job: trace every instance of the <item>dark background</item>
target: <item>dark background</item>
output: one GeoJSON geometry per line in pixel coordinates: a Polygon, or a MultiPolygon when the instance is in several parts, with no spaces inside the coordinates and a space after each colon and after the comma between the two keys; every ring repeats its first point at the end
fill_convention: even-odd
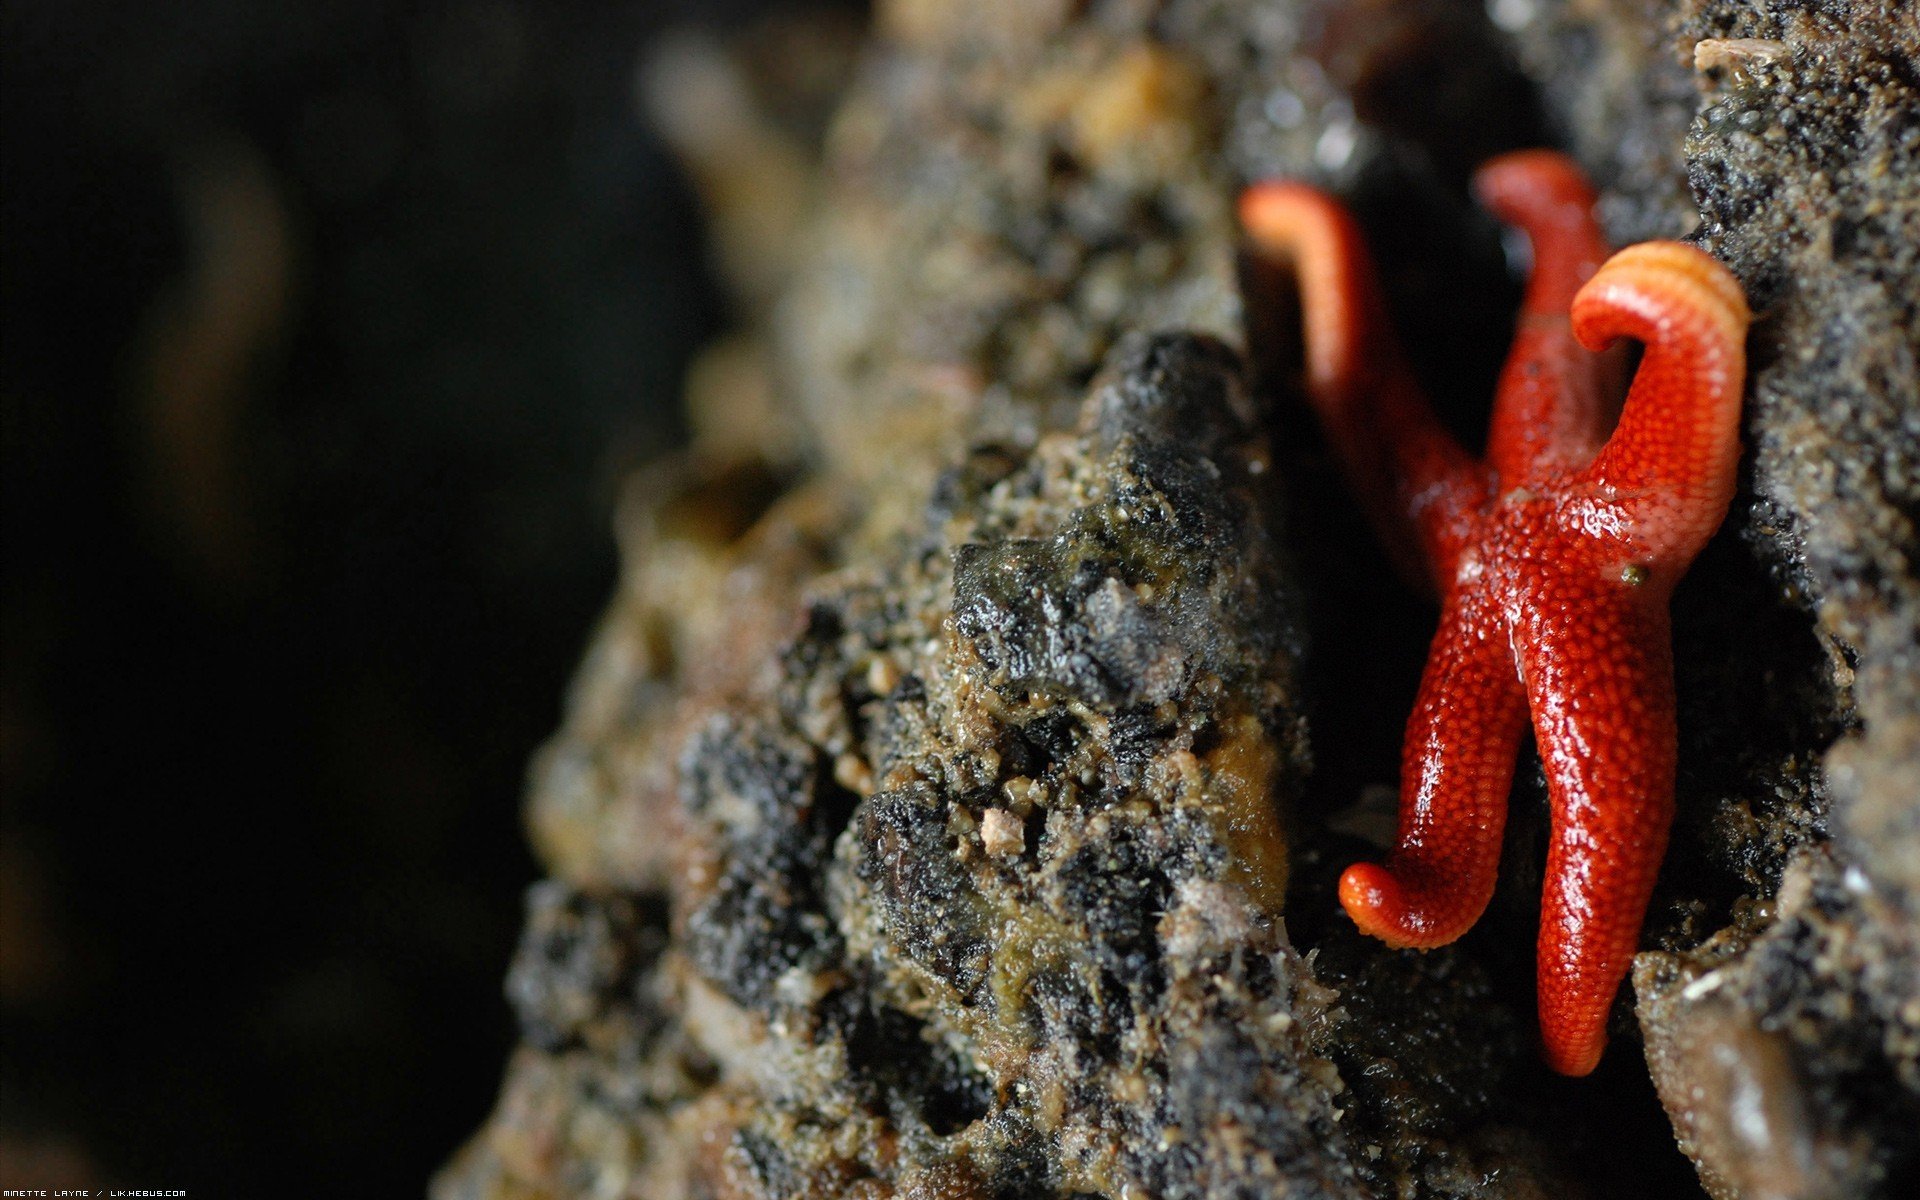
{"type": "Polygon", "coordinates": [[[0,1184],[188,1188],[193,1195],[412,1195],[489,1108],[512,1033],[500,986],[533,865],[517,823],[524,762],[556,722],[564,684],[615,573],[609,514],[618,475],[678,439],[681,369],[722,318],[690,193],[635,107],[635,70],[652,35],[677,22],[734,23],[766,4],[462,1],[418,7],[364,0],[142,4],[10,0],[0,27],[4,175],[0,177],[4,542],[0,676],[0,1184]]]}

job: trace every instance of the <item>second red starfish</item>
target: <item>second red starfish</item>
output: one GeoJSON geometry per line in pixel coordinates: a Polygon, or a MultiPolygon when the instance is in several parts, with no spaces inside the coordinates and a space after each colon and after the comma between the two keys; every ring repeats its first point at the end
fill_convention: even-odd
{"type": "Polygon", "coordinates": [[[1258,252],[1294,270],[1303,306],[1308,395],[1354,488],[1396,560],[1438,592],[1442,613],[1403,746],[1398,840],[1385,865],[1355,864],[1342,875],[1339,899],[1361,929],[1395,947],[1432,948],[1458,939],[1481,915],[1493,893],[1511,777],[1529,716],[1548,779],[1551,827],[1538,949],[1540,1023],[1546,1061],[1562,1074],[1586,1075],[1600,1060],[1611,1002],[1633,956],[1673,814],[1676,734],[1668,595],[1723,517],[1733,494],[1748,308],[1732,275],[1702,251],[1673,241],[1638,244],[1608,258],[1589,185],[1568,158],[1531,150],[1492,160],[1474,179],[1481,202],[1528,235],[1534,263],[1511,354],[1499,383],[1484,460],[1475,460],[1439,425],[1392,338],[1370,258],[1353,218],[1329,195],[1296,183],[1262,183],[1243,195],[1240,216],[1258,252]],[[1647,347],[1623,406],[1616,404],[1594,352],[1625,336],[1647,347]]]}

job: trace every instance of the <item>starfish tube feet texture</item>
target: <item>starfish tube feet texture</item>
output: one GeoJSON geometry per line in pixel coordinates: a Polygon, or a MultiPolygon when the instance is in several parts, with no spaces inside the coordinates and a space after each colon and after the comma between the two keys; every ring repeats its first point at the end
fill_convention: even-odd
{"type": "Polygon", "coordinates": [[[1706,253],[1679,243],[1645,243],[1607,257],[1589,185],[1566,157],[1527,150],[1490,161],[1474,178],[1481,202],[1528,236],[1534,265],[1495,400],[1485,457],[1477,461],[1442,428],[1411,375],[1389,329],[1371,261],[1354,220],[1331,196],[1295,183],[1258,184],[1242,197],[1241,219],[1260,254],[1293,270],[1300,291],[1307,359],[1306,390],[1348,479],[1396,561],[1438,594],[1442,615],[1403,744],[1397,843],[1384,864],[1356,863],[1341,876],[1340,901],[1362,930],[1398,948],[1444,946],[1472,927],[1493,895],[1509,789],[1521,738],[1530,723],[1547,776],[1552,823],[1538,951],[1539,1007],[1545,1060],[1565,1075],[1591,1072],[1604,1049],[1606,1016],[1635,949],[1672,818],[1676,741],[1668,599],[1674,584],[1723,518],[1734,486],[1747,307],[1734,278],[1706,253]],[[1645,353],[1615,420],[1612,360],[1598,354],[1621,337],[1643,343],[1645,353]]]}

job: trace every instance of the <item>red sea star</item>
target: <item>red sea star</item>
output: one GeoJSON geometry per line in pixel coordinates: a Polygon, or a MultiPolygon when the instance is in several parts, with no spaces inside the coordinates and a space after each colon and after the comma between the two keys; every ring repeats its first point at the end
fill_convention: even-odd
{"type": "Polygon", "coordinates": [[[1529,150],[1493,160],[1474,179],[1482,203],[1529,236],[1535,264],[1496,399],[1485,461],[1475,461],[1438,423],[1391,339],[1371,262],[1354,221],[1331,196],[1294,183],[1262,183],[1243,195],[1241,219],[1261,254],[1294,267],[1303,301],[1308,395],[1348,476],[1394,556],[1437,590],[1443,611],[1403,746],[1398,842],[1385,865],[1355,864],[1341,877],[1340,900],[1361,929],[1395,947],[1431,948],[1456,940],[1480,917],[1493,892],[1511,776],[1529,714],[1548,780],[1552,822],[1538,949],[1540,1024],[1547,1063],[1569,1076],[1589,1073],[1602,1055],[1609,1006],[1633,954],[1672,818],[1676,735],[1668,598],[1675,583],[1723,518],[1733,491],[1748,309],[1733,276],[1703,251],[1671,241],[1635,245],[1607,259],[1588,184],[1566,157],[1529,150]],[[1597,351],[1624,336],[1647,347],[1616,424],[1597,351]]]}

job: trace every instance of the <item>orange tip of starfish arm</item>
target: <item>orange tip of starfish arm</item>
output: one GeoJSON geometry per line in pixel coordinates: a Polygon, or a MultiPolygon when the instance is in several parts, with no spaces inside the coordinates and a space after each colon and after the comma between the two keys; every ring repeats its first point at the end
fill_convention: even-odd
{"type": "Polygon", "coordinates": [[[1593,1029],[1570,1033],[1556,1030],[1553,1026],[1542,1024],[1542,1058],[1551,1069],[1561,1075],[1575,1078],[1589,1075],[1597,1066],[1608,1043],[1603,1024],[1593,1029]]]}
{"type": "Polygon", "coordinates": [[[1340,902],[1362,932],[1377,939],[1394,949],[1428,949],[1449,943],[1457,938],[1458,931],[1436,929],[1436,922],[1424,918],[1408,904],[1405,889],[1386,867],[1365,862],[1352,865],[1342,873],[1338,888],[1340,902]]]}
{"type": "Polygon", "coordinates": [[[1291,240],[1290,235],[1308,220],[1319,221],[1321,214],[1334,208],[1320,191],[1308,185],[1291,181],[1273,180],[1252,184],[1242,191],[1239,201],[1239,219],[1257,240],[1275,239],[1283,244],[1291,240]]]}
{"type": "Polygon", "coordinates": [[[1588,350],[1604,350],[1620,332],[1614,313],[1644,313],[1651,319],[1684,322],[1695,339],[1711,339],[1715,345],[1739,347],[1752,316],[1740,286],[1726,267],[1706,252],[1685,243],[1658,241],[1637,244],[1623,249],[1608,259],[1574,299],[1572,317],[1575,335],[1588,350]]]}
{"type": "Polygon", "coordinates": [[[1345,208],[1327,194],[1309,186],[1287,181],[1270,181],[1252,185],[1242,192],[1239,202],[1240,222],[1261,254],[1292,266],[1305,310],[1307,374],[1314,389],[1335,393],[1353,382],[1360,367],[1369,318],[1366,298],[1372,286],[1366,252],[1359,230],[1345,208]]]}

